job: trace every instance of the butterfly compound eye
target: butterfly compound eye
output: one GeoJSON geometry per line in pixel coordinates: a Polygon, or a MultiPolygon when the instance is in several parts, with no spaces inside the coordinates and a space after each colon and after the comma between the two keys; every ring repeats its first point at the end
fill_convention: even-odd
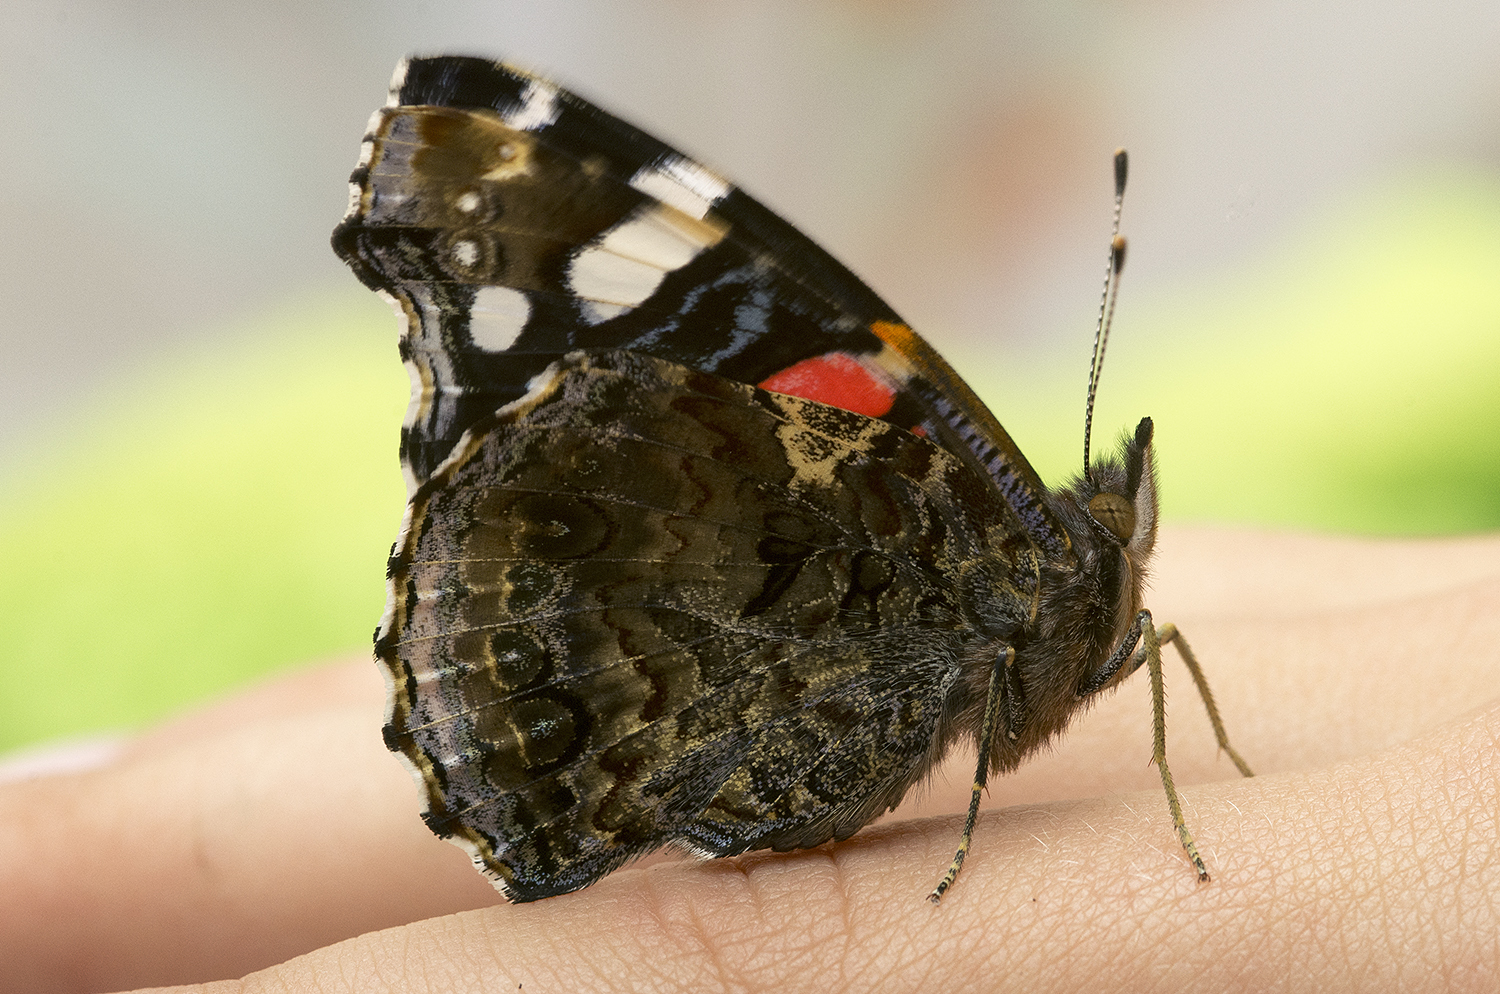
{"type": "Polygon", "coordinates": [[[1101,492],[1092,498],[1088,505],[1089,514],[1122,542],[1128,542],[1133,534],[1136,521],[1135,509],[1132,503],[1120,495],[1109,492],[1101,492]]]}

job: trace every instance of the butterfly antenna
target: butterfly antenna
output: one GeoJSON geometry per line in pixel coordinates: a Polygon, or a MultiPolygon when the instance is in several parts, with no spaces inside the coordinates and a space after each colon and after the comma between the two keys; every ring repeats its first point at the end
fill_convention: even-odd
{"type": "Polygon", "coordinates": [[[1119,233],[1123,199],[1128,170],[1128,155],[1124,149],[1118,149],[1114,156],[1115,194],[1112,236],[1095,337],[1088,388],[1083,448],[1084,479],[1091,480],[1089,457],[1092,419],[1098,384],[1114,312],[1120,276],[1125,259],[1126,241],[1119,233]]]}

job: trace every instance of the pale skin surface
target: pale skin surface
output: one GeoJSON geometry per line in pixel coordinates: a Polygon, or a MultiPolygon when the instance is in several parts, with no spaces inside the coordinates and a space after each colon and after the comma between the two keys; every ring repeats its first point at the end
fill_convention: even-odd
{"type": "Polygon", "coordinates": [[[1438,542],[1378,542],[1204,530],[1164,532],[1151,607],[1184,631],[1206,669],[1234,744],[1261,776],[1242,781],[1216,747],[1185,671],[1168,647],[1169,757],[1213,881],[1200,885],[1177,844],[1150,755],[1150,710],[1144,671],[1081,718],[1057,750],[993,785],[963,875],[938,908],[924,898],[950,860],[962,821],[973,760],[955,756],[928,792],[843,845],[701,863],[665,857],[617,873],[585,891],[529,905],[502,905],[459,850],[433,838],[418,820],[415,787],[378,738],[384,688],[367,659],[297,673],[145,735],[108,768],[0,787],[0,990],[83,991],[245,976],[195,991],[586,991],[1077,990],[1494,990],[1500,987],[1500,535],[1438,542]]]}

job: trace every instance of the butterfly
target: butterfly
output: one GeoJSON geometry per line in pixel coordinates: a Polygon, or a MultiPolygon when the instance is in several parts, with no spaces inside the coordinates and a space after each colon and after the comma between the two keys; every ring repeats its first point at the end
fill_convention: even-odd
{"type": "MultiPolygon", "coordinates": [[[[1070,485],[1049,490],[995,417],[950,366],[861,281],[793,227],[710,169],[545,79],[487,59],[443,56],[404,60],[368,130],[333,247],[365,284],[388,298],[405,323],[399,349],[414,386],[400,441],[410,503],[388,564],[388,601],[374,644],[390,688],[384,741],[410,765],[425,795],[427,825],[460,846],[509,898],[524,902],[578,890],[640,855],[671,845],[706,857],[810,847],[847,837],[895,805],[955,746],[971,742],[980,754],[968,823],[936,901],[963,864],[984,784],[1058,735],[1083,703],[1147,661],[1159,683],[1159,636],[1143,606],[1143,583],[1157,528],[1151,421],[1070,485]]],[[[1202,877],[1206,877],[1158,751],[1176,826],[1202,877]]]]}

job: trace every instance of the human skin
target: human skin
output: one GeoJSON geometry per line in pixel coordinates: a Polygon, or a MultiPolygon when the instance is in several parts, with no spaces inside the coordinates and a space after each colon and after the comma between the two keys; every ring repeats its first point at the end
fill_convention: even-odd
{"type": "Polygon", "coordinates": [[[702,862],[668,855],[637,863],[580,892],[526,905],[505,905],[457,849],[432,837],[417,817],[416,787],[379,740],[383,687],[368,659],[328,665],[284,677],[142,735],[106,768],[0,786],[0,991],[88,991],[244,977],[193,989],[249,991],[623,991],[1182,990],[1500,990],[1500,536],[1400,543],[1202,529],[1164,530],[1150,604],[1158,622],[1177,622],[1204,665],[1235,746],[1260,775],[1244,781],[1217,749],[1186,672],[1166,648],[1170,762],[1212,880],[1200,884],[1177,843],[1150,754],[1150,694],[1144,671],[1081,717],[1055,750],[992,784],[964,873],[940,906],[924,900],[956,846],[973,767],[970,755],[952,756],[927,789],[848,841],[808,851],[702,862]]]}

